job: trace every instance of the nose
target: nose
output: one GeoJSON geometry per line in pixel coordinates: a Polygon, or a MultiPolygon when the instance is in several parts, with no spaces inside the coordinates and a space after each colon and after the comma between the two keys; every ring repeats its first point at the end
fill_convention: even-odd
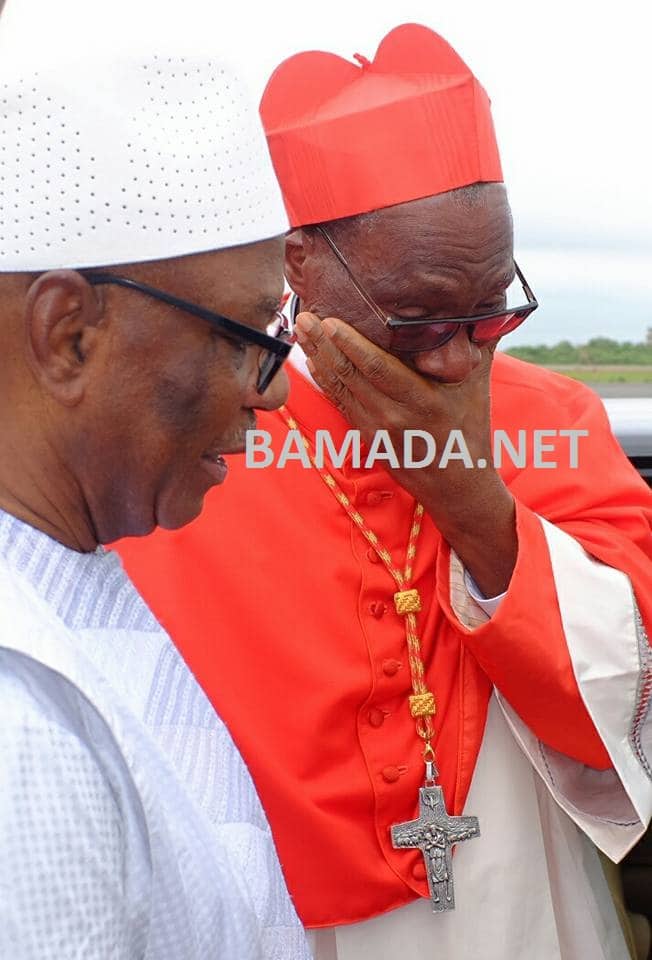
{"type": "Polygon", "coordinates": [[[441,347],[435,350],[428,351],[414,355],[413,364],[414,369],[428,376],[445,383],[458,383],[464,381],[481,361],[482,355],[479,346],[470,339],[468,327],[460,327],[455,336],[441,347]]]}
{"type": "Polygon", "coordinates": [[[282,367],[275,375],[266,390],[262,395],[255,391],[251,407],[264,410],[274,410],[278,408],[286,402],[289,394],[289,380],[285,371],[282,367]]]}

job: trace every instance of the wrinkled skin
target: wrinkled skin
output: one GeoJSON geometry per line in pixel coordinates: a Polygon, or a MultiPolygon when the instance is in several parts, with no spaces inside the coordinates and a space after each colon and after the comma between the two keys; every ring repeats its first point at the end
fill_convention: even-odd
{"type": "MultiPolygon", "coordinates": [[[[445,469],[391,470],[398,482],[420,501],[487,597],[506,590],[518,555],[513,500],[491,462],[489,376],[496,343],[476,345],[463,327],[444,347],[407,358],[394,357],[384,351],[388,344],[385,328],[371,313],[321,235],[309,229],[294,235],[287,246],[286,274],[304,309],[298,323],[298,336],[316,380],[353,426],[368,438],[378,429],[388,429],[396,450],[401,450],[404,429],[421,429],[433,434],[440,452],[451,430],[461,430],[474,463],[485,459],[487,468],[466,469],[461,462],[451,461],[445,469]]],[[[472,315],[500,307],[513,274],[512,221],[504,188],[497,183],[481,187],[468,202],[456,192],[380,210],[367,222],[345,226],[335,238],[354,273],[384,311],[406,319],[432,315],[441,318],[472,315]]]]}
{"type": "MultiPolygon", "coordinates": [[[[256,408],[275,409],[287,396],[287,378],[281,370],[262,397],[255,391],[260,349],[224,339],[206,322],[135,292],[112,286],[89,286],[81,273],[62,269],[34,277],[22,274],[0,278],[3,308],[0,348],[13,359],[0,373],[4,454],[0,470],[0,506],[75,549],[88,550],[127,535],[145,535],[157,525],[175,529],[198,516],[205,494],[220,478],[209,458],[243,449],[245,431],[254,425],[256,408]]],[[[144,282],[263,331],[271,321],[282,292],[283,240],[279,238],[237,248],[146,264],[110,268],[110,272],[144,282]]]]}

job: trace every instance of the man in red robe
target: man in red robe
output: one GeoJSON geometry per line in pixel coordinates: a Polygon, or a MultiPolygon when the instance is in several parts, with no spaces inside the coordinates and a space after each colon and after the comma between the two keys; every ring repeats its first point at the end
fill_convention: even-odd
{"type": "Polygon", "coordinates": [[[533,292],[514,261],[511,222],[486,93],[450,45],[428,29],[407,24],[386,36],[373,62],[357,55],[358,65],[324,53],[302,53],[281,64],[268,84],[260,109],[294,232],[287,242],[286,275],[294,293],[298,340],[290,397],[284,411],[261,415],[247,459],[232,465],[237,477],[190,527],[120,546],[127,568],[229,725],[253,773],[272,825],[289,885],[319,960],[418,958],[566,960],[617,960],[626,952],[593,844],[617,861],[641,835],[652,811],[652,660],[646,628],[652,621],[652,496],[618,448],[598,397],[577,383],[495,352],[498,342],[537,306],[533,292]],[[406,462],[405,436],[411,437],[413,464],[406,462]]]}

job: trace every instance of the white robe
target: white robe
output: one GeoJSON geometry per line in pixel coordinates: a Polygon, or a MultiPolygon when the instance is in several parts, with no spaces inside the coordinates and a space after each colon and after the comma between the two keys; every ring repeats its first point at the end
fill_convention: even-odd
{"type": "Polygon", "coordinates": [[[304,935],[288,895],[268,825],[248,773],[226,729],[173,646],[134,589],[114,553],[77,554],[0,511],[0,941],[2,960],[296,960],[309,957],[304,935]]]}

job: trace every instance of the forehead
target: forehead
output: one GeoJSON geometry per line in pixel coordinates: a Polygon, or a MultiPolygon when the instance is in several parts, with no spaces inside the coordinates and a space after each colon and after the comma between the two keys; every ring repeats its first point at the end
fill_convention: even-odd
{"type": "Polygon", "coordinates": [[[434,273],[444,276],[498,269],[509,269],[513,254],[512,219],[503,184],[488,184],[469,191],[456,191],[386,208],[354,222],[347,240],[347,248],[366,277],[379,282],[398,275],[415,277],[434,273]]]}

